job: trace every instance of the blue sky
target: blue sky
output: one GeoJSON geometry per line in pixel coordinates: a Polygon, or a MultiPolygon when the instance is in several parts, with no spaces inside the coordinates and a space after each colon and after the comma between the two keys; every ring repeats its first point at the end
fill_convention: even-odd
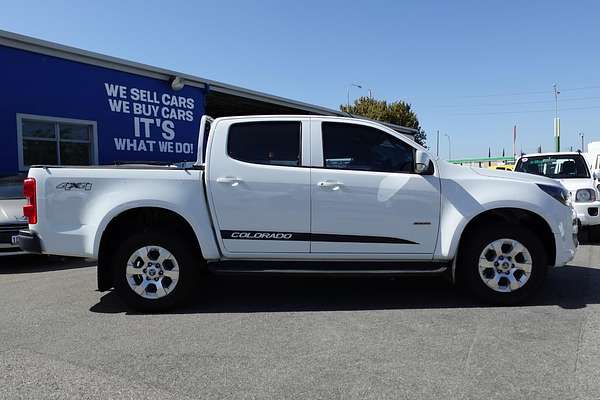
{"type": "Polygon", "coordinates": [[[512,126],[518,125],[517,150],[534,151],[540,144],[544,150],[551,150],[554,109],[552,85],[558,83],[563,148],[580,147],[579,131],[584,131],[586,142],[600,137],[600,1],[370,1],[366,2],[308,1],[111,1],[2,1],[0,5],[0,29],[11,31],[153,65],[172,69],[257,90],[334,108],[345,102],[348,83],[362,83],[364,90],[353,88],[352,96],[366,95],[369,87],[375,97],[390,100],[402,99],[411,103],[428,135],[428,143],[435,153],[435,131],[441,131],[440,156],[448,157],[448,142],[443,133],[451,136],[453,158],[486,156],[490,145],[494,154],[512,151],[512,126]]]}

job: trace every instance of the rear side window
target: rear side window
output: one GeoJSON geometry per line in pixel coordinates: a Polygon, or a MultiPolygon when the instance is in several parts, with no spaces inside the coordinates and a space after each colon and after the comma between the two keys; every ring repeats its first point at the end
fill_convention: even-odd
{"type": "Polygon", "coordinates": [[[409,173],[414,171],[414,161],[413,148],[401,140],[385,132],[378,129],[362,125],[344,123],[324,122],[322,126],[322,133],[324,164],[326,168],[385,172],[400,172],[409,173]]]}
{"type": "Polygon", "coordinates": [[[258,164],[286,166],[300,166],[300,159],[301,123],[297,121],[266,121],[264,122],[238,123],[230,126],[227,147],[228,155],[237,160],[258,164]]]}

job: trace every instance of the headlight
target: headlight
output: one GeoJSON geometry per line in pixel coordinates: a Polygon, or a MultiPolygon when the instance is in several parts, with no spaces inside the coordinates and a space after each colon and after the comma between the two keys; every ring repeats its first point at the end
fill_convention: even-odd
{"type": "Polygon", "coordinates": [[[546,193],[557,200],[561,203],[565,205],[569,205],[569,196],[568,192],[565,188],[558,186],[542,184],[537,184],[538,187],[546,193]]]}
{"type": "Polygon", "coordinates": [[[578,189],[576,193],[575,198],[575,202],[592,202],[596,200],[596,194],[594,189],[578,189]]]}

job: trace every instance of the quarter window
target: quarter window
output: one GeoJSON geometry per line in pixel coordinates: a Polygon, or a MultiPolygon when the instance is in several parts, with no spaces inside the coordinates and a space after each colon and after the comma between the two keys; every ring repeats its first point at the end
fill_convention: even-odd
{"type": "Polygon", "coordinates": [[[414,156],[412,147],[406,143],[383,131],[368,126],[353,124],[330,122],[322,122],[322,133],[324,164],[325,168],[386,172],[399,172],[408,173],[413,172],[414,156]]]}
{"type": "Polygon", "coordinates": [[[285,166],[300,166],[301,123],[294,121],[267,121],[265,122],[237,123],[232,125],[229,130],[227,147],[228,155],[234,159],[250,163],[285,166]]]}
{"type": "Polygon", "coordinates": [[[47,165],[88,165],[93,163],[93,124],[49,119],[20,117],[19,121],[21,130],[22,166],[25,169],[32,165],[42,164],[47,165]]]}

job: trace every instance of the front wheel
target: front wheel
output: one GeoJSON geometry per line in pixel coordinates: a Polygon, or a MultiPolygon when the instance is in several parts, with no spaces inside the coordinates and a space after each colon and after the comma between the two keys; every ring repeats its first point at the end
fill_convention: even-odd
{"type": "Polygon", "coordinates": [[[531,295],[538,289],[545,278],[547,270],[547,256],[540,241],[533,232],[519,226],[511,225],[499,225],[485,229],[480,229],[466,238],[460,251],[457,265],[459,281],[465,284],[466,288],[482,300],[488,303],[504,305],[518,304],[531,295]]]}
{"type": "Polygon", "coordinates": [[[182,303],[190,293],[197,274],[199,260],[194,260],[194,250],[184,239],[173,233],[165,233],[141,232],[128,237],[122,244],[115,255],[113,265],[113,277],[116,291],[128,305],[137,310],[151,312],[164,311],[182,303]]]}

